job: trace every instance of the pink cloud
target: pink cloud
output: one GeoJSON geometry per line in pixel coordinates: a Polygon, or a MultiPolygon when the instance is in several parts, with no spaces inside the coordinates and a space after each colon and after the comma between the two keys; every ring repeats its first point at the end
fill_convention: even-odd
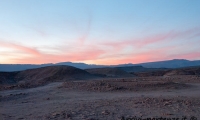
{"type": "MultiPolygon", "coordinates": [[[[84,43],[88,34],[84,36],[80,42],[79,38],[75,43],[70,43],[70,48],[65,46],[51,48],[61,52],[58,54],[52,53],[48,54],[48,53],[41,52],[35,48],[13,43],[8,42],[4,40],[0,40],[0,46],[17,50],[21,51],[31,56],[18,57],[18,58],[14,57],[9,61],[14,61],[14,63],[33,63],[37,64],[46,63],[50,63],[70,61],[74,62],[79,61],[92,61],[99,64],[114,64],[133,63],[137,63],[154,61],[168,59],[181,58],[192,59],[196,59],[200,58],[200,53],[198,52],[178,54],[171,56],[172,53],[176,52],[176,46],[168,46],[164,48],[158,47],[159,48],[154,48],[142,49],[146,46],[152,44],[156,44],[162,42],[168,42],[177,38],[181,38],[193,36],[199,36],[200,30],[199,28],[189,29],[191,30],[181,31],[172,31],[170,32],[137,39],[135,38],[128,40],[116,42],[111,42],[101,43],[100,45],[93,43],[83,45],[82,42],[84,43]],[[122,49],[127,47],[131,46],[135,48],[132,52],[130,50],[128,54],[124,53],[122,49]],[[110,48],[114,48],[111,51],[110,48]]],[[[182,50],[181,46],[178,50],[182,50]]],[[[9,54],[10,56],[13,54],[9,54]]]]}
{"type": "Polygon", "coordinates": [[[185,53],[172,55],[169,57],[171,58],[175,57],[181,59],[190,59],[188,60],[200,59],[200,52],[196,51],[196,52],[185,53]]]}
{"type": "Polygon", "coordinates": [[[165,33],[163,33],[155,35],[142,38],[132,38],[128,40],[125,40],[117,42],[112,42],[100,43],[103,45],[112,47],[116,49],[116,50],[120,50],[128,46],[131,46],[139,48],[152,44],[156,44],[160,42],[168,42],[174,40],[175,38],[179,38],[186,37],[193,35],[195,37],[196,37],[200,36],[200,27],[196,27],[198,28],[193,28],[188,30],[182,31],[172,31],[165,33]]]}
{"type": "Polygon", "coordinates": [[[1,40],[0,42],[0,46],[8,48],[10,48],[22,51],[29,54],[38,56],[39,55],[41,54],[37,49],[28,47],[21,45],[16,44],[14,43],[6,42],[1,40]]]}
{"type": "Polygon", "coordinates": [[[46,54],[44,53],[37,56],[37,60],[35,60],[33,56],[31,57],[15,58],[15,63],[24,63],[22,64],[29,63],[33,63],[37,64],[46,63],[51,63],[70,61],[78,61],[91,60],[98,59],[98,57],[105,53],[105,51],[98,48],[93,48],[95,49],[88,48],[90,49],[85,49],[81,51],[73,51],[71,52],[63,51],[63,53],[55,55],[56,54],[46,54]]]}
{"type": "Polygon", "coordinates": [[[140,52],[140,51],[137,53],[133,53],[126,55],[122,57],[116,58],[118,57],[114,58],[110,58],[112,59],[106,58],[106,57],[101,60],[97,60],[98,62],[98,64],[107,64],[107,65],[111,64],[113,65],[117,64],[134,63],[150,62],[152,61],[163,60],[168,58],[168,54],[169,50],[170,52],[174,50],[177,47],[167,47],[158,49],[153,49],[146,51],[140,52]]]}

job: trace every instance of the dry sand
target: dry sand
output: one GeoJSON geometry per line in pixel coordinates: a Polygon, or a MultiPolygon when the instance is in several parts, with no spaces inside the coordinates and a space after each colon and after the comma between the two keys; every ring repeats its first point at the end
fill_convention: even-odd
{"type": "Polygon", "coordinates": [[[178,118],[182,120],[183,116],[186,116],[187,120],[195,120],[195,118],[200,119],[200,76],[165,76],[163,77],[145,77],[135,78],[102,80],[88,81],[59,82],[51,83],[47,85],[34,88],[25,89],[7,90],[0,91],[0,119],[3,120],[29,119],[38,120],[54,119],[61,120],[114,120],[140,118],[144,119],[149,118],[178,118]]]}

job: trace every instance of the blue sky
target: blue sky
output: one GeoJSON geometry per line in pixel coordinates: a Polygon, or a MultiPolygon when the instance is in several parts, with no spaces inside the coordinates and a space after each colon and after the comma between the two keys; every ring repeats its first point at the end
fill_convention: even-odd
{"type": "Polygon", "coordinates": [[[200,59],[200,49],[199,45],[200,41],[200,1],[196,0],[111,0],[16,0],[0,0],[0,63],[13,63],[11,64],[24,63],[38,64],[45,63],[52,63],[68,61],[77,62],[83,62],[91,64],[111,64],[136,63],[174,59],[184,59],[195,60],[200,59]]]}

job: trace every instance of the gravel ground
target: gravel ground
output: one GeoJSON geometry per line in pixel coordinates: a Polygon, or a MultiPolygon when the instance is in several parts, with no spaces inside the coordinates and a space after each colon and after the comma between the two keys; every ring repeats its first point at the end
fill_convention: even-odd
{"type": "Polygon", "coordinates": [[[43,86],[25,89],[14,89],[0,91],[0,119],[3,120],[29,119],[36,120],[45,120],[49,119],[66,120],[117,120],[142,118],[143,119],[163,118],[193,120],[200,119],[200,79],[198,76],[166,76],[164,77],[148,77],[134,78],[114,79],[106,80],[84,81],[64,82],[66,83],[59,82],[53,83],[43,86]]]}

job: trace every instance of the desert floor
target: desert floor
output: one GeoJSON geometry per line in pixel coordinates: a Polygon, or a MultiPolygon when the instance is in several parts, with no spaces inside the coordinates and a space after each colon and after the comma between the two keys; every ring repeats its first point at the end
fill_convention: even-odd
{"type": "Polygon", "coordinates": [[[166,118],[184,120],[193,120],[200,119],[200,76],[163,76],[161,77],[146,77],[124,78],[99,80],[81,81],[61,82],[51,83],[47,85],[34,88],[22,89],[13,89],[0,91],[0,120],[30,119],[37,120],[53,119],[82,120],[122,120],[128,119],[139,120],[149,118],[166,118]]]}

